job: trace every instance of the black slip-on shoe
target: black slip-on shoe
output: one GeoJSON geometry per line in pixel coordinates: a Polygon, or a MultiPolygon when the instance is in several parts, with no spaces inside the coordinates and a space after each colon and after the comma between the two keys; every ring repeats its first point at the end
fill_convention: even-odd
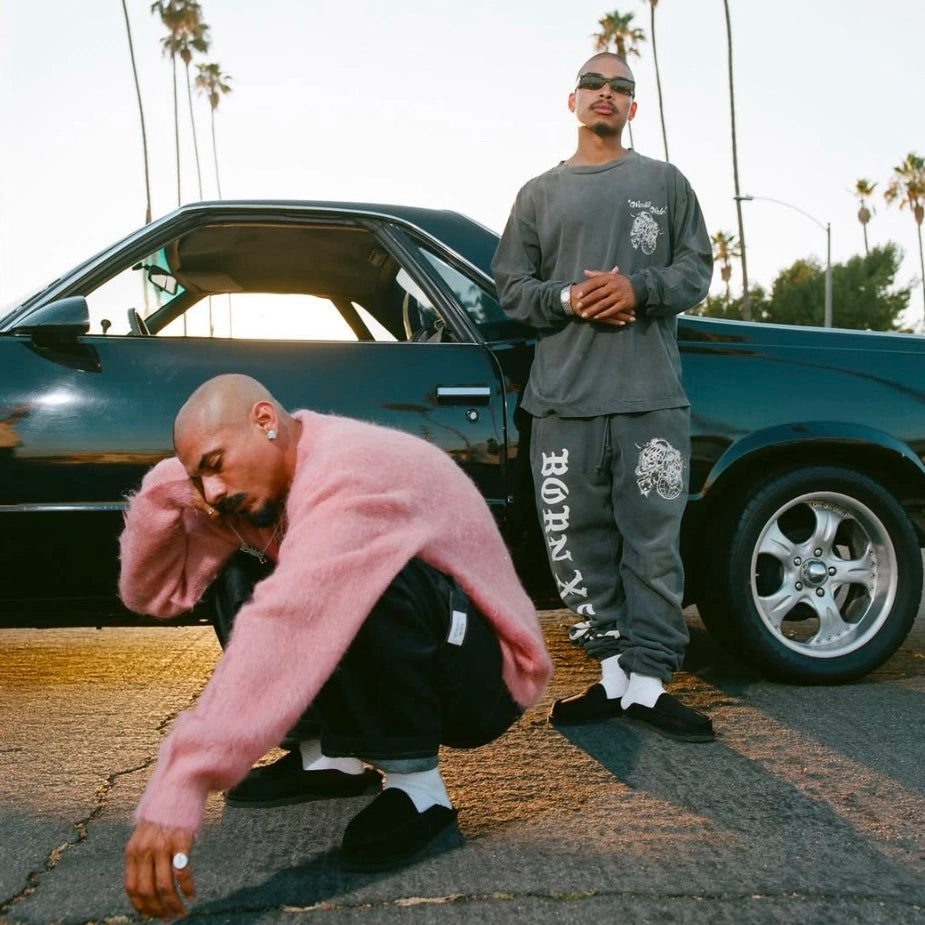
{"type": "Polygon", "coordinates": [[[608,699],[603,684],[596,683],[581,693],[564,699],[556,700],[553,705],[548,718],[552,724],[565,726],[599,722],[622,716],[623,712],[619,698],[608,699]]]}
{"type": "Polygon", "coordinates": [[[653,707],[646,707],[640,704],[632,704],[623,711],[628,719],[647,725],[664,735],[677,740],[692,742],[708,742],[716,739],[711,719],[705,715],[686,706],[674,696],[666,692],[660,694],[653,707]]]}
{"type": "Polygon", "coordinates": [[[387,788],[348,824],[343,837],[341,859],[343,867],[352,871],[379,871],[393,869],[441,852],[461,843],[462,839],[456,824],[457,810],[435,804],[423,812],[418,812],[409,795],[398,788],[387,788]]]}
{"type": "Polygon", "coordinates": [[[272,807],[325,799],[356,796],[374,792],[381,787],[382,779],[381,773],[373,769],[365,769],[361,774],[352,774],[332,769],[305,771],[302,766],[300,753],[296,749],[271,764],[255,768],[239,783],[225,793],[225,803],[234,807],[272,807]]]}

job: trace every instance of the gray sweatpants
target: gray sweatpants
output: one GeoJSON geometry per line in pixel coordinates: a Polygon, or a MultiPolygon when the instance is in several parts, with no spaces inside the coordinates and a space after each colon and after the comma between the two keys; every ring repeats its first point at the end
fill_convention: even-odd
{"type": "Polygon", "coordinates": [[[618,414],[588,418],[537,417],[533,419],[531,459],[539,516],[553,573],[563,603],[591,626],[579,639],[588,654],[600,660],[619,653],[622,669],[668,680],[680,666],[689,636],[682,613],[683,571],[679,548],[681,519],[687,499],[689,454],[689,409],[675,408],[644,413],[618,414]]]}

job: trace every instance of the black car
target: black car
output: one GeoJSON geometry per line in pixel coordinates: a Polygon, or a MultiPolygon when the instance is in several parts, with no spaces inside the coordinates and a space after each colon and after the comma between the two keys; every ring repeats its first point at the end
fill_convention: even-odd
{"type": "MultiPolygon", "coordinates": [[[[155,461],[171,453],[172,417],[195,386],[219,372],[245,372],[264,382],[284,404],[368,419],[416,433],[446,450],[475,481],[495,513],[526,586],[541,604],[553,596],[524,453],[530,420],[518,407],[533,351],[533,331],[505,317],[497,301],[489,267],[498,239],[493,232],[456,213],[400,206],[318,202],[208,202],[186,206],[134,233],[56,280],[0,318],[0,623],[129,622],[115,597],[118,535],[126,496],[155,461]]],[[[683,532],[688,596],[713,634],[771,676],[805,683],[854,679],[882,663],[902,642],[916,617],[922,593],[922,545],[925,528],[925,340],[912,336],[762,325],[682,316],[678,324],[686,386],[692,402],[691,492],[683,532]]]]}

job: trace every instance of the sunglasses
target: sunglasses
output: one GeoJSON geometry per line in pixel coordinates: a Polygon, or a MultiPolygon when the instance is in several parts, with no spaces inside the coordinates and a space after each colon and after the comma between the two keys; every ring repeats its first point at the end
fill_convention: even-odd
{"type": "Polygon", "coordinates": [[[578,76],[577,89],[599,90],[607,83],[614,93],[630,96],[634,95],[635,84],[633,80],[623,77],[607,78],[600,74],[592,72],[588,72],[578,76]]]}

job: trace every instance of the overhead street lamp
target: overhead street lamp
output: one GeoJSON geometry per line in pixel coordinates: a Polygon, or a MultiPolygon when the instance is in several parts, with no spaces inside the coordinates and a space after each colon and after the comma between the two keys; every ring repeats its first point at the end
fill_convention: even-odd
{"type": "Polygon", "coordinates": [[[737,201],[768,201],[786,207],[798,212],[812,221],[826,232],[827,240],[824,305],[824,327],[832,327],[832,276],[831,253],[831,226],[829,222],[824,224],[812,215],[801,208],[788,202],[773,198],[746,194],[732,197],[737,201]]]}

